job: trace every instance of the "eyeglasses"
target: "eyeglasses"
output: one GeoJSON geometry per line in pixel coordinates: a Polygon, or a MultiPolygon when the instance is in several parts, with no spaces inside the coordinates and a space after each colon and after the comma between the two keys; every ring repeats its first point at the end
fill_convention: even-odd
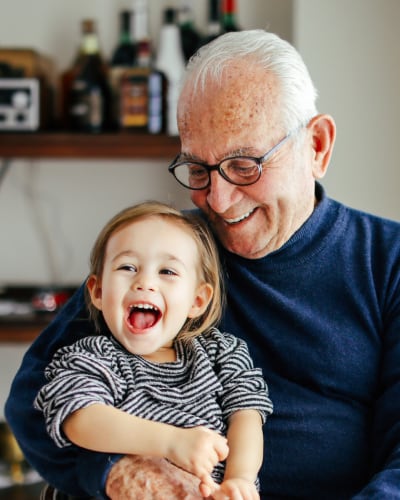
{"type": "Polygon", "coordinates": [[[167,169],[183,187],[193,190],[201,190],[207,188],[211,183],[211,171],[217,171],[229,183],[240,186],[248,186],[254,184],[260,179],[263,169],[263,164],[277,151],[285,144],[288,139],[298,131],[298,129],[289,133],[261,157],[245,156],[238,156],[228,157],[216,164],[211,165],[201,162],[189,160],[179,161],[180,155],[177,156],[167,169]]]}

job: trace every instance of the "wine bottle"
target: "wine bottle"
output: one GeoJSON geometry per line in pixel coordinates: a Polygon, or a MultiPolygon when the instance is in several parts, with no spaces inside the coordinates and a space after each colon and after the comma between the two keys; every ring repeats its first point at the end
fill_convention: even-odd
{"type": "Polygon", "coordinates": [[[201,41],[201,37],[199,32],[195,27],[194,19],[193,8],[191,0],[182,0],[181,7],[179,11],[179,25],[181,38],[182,48],[186,62],[196,52],[200,45],[201,41]]]}
{"type": "Polygon", "coordinates": [[[119,41],[117,46],[114,50],[112,55],[111,62],[111,67],[130,67],[135,64],[136,54],[136,47],[131,38],[131,22],[132,12],[128,10],[125,10],[120,13],[120,28],[119,41]]]}
{"type": "Polygon", "coordinates": [[[172,8],[166,8],[163,13],[163,22],[160,32],[159,45],[155,64],[155,68],[164,73],[167,80],[167,99],[166,130],[168,135],[174,136],[179,135],[176,115],[180,81],[183,75],[185,67],[185,59],[183,54],[179,27],[176,23],[176,10],[172,8]]]}
{"type": "Polygon", "coordinates": [[[240,28],[237,21],[237,15],[236,0],[222,0],[222,28],[223,32],[240,31],[240,28]]]}
{"type": "MultiPolygon", "coordinates": [[[[133,4],[133,26],[132,35],[137,48],[137,54],[135,67],[126,70],[123,74],[120,83],[120,126],[123,128],[138,131],[150,131],[150,108],[151,104],[152,94],[156,88],[153,84],[150,89],[150,78],[152,74],[151,61],[151,45],[148,30],[148,9],[147,0],[135,0],[133,4]]],[[[154,124],[154,133],[161,132],[161,127],[156,126],[153,119],[151,123],[154,124]]]]}
{"type": "Polygon", "coordinates": [[[121,78],[126,69],[134,66],[136,62],[137,48],[131,36],[133,11],[128,10],[120,11],[119,19],[120,25],[119,40],[113,52],[110,63],[109,80],[112,97],[112,118],[113,128],[120,128],[120,118],[121,78]]]}
{"type": "Polygon", "coordinates": [[[68,107],[70,118],[70,123],[72,130],[91,132],[99,132],[104,130],[109,127],[110,109],[110,91],[107,78],[107,67],[105,64],[100,52],[98,35],[97,35],[95,22],[92,20],[84,20],[82,23],[82,32],[81,53],[79,57],[79,62],[71,86],[68,99],[68,107]]]}
{"type": "Polygon", "coordinates": [[[220,0],[209,0],[208,9],[208,18],[206,30],[206,36],[202,39],[202,44],[206,44],[219,36],[222,32],[220,17],[220,0]]]}

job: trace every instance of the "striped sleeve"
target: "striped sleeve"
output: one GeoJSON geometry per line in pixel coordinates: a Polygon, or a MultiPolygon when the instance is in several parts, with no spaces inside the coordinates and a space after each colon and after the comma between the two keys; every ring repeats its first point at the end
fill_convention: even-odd
{"type": "Polygon", "coordinates": [[[34,403],[35,407],[43,412],[47,430],[53,439],[59,447],[67,446],[71,444],[62,431],[62,424],[66,417],[75,411],[96,403],[101,403],[109,405],[115,405],[117,401],[121,400],[126,389],[126,385],[122,377],[118,377],[115,370],[112,344],[106,337],[98,336],[85,338],[70,346],[65,347],[57,351],[51,363],[46,367],[45,374],[48,382],[39,392],[34,403]]]}
{"type": "Polygon", "coordinates": [[[224,418],[228,418],[233,413],[239,410],[250,409],[258,410],[262,418],[263,423],[265,423],[267,416],[273,412],[273,404],[269,397],[268,387],[263,377],[262,370],[254,367],[253,362],[250,356],[247,345],[243,340],[228,333],[222,333],[214,328],[206,338],[205,347],[210,358],[214,364],[214,368],[218,374],[219,380],[223,387],[221,402],[224,418]]]}

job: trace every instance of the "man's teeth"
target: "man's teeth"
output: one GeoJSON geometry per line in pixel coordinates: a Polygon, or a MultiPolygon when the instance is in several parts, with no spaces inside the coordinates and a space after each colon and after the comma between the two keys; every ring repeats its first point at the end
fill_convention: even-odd
{"type": "Polygon", "coordinates": [[[237,223],[245,219],[250,216],[253,212],[255,210],[252,210],[236,218],[230,219],[224,219],[228,224],[232,224],[237,223]]]}

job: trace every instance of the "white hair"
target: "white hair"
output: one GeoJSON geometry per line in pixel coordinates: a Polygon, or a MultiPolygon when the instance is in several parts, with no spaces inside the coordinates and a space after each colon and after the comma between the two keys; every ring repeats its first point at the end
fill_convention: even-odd
{"type": "Polygon", "coordinates": [[[189,83],[197,91],[205,91],[207,87],[207,81],[221,82],[224,70],[232,62],[245,59],[249,60],[249,77],[251,78],[251,63],[256,65],[275,75],[280,86],[283,110],[281,109],[282,124],[289,130],[307,123],[317,112],[316,103],[317,93],[306,66],[301,56],[292,45],[275,34],[260,29],[234,32],[230,32],[220,36],[208,44],[200,48],[188,63],[183,85],[189,83]]]}

